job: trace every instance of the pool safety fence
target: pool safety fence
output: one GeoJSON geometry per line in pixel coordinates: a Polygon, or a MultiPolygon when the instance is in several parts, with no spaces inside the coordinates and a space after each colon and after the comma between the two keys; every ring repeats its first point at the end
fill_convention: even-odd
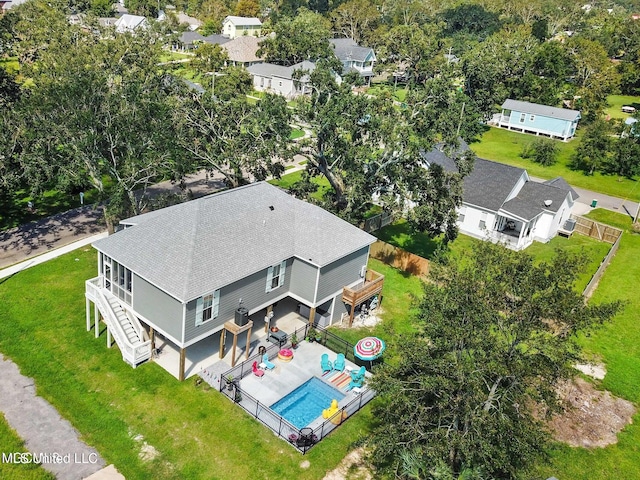
{"type": "MultiPolygon", "coordinates": [[[[272,430],[277,435],[287,441],[295,448],[304,454],[352,415],[358,411],[374,398],[376,392],[366,387],[353,391],[353,396],[347,396],[352,399],[345,403],[346,398],[336,414],[313,429],[307,427],[299,429],[252,396],[241,389],[239,385],[239,380],[252,373],[252,362],[262,359],[262,355],[255,355],[223,374],[220,384],[220,392],[240,406],[248,413],[272,430]]],[[[336,353],[343,353],[347,359],[357,364],[352,345],[339,337],[321,328],[315,327],[316,341],[336,353]]],[[[267,347],[266,351],[270,360],[276,357],[281,348],[291,348],[291,335],[287,335],[286,343],[282,346],[274,345],[267,347]]],[[[295,331],[297,338],[301,340],[307,337],[312,326],[307,325],[295,331]]]]}

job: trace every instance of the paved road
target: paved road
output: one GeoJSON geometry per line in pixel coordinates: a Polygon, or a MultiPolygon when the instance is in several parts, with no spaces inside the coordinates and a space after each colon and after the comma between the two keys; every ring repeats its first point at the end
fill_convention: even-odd
{"type": "MultiPolygon", "coordinates": [[[[581,215],[582,214],[592,210],[591,204],[593,200],[597,200],[597,207],[605,209],[635,217],[638,209],[638,203],[632,201],[572,186],[579,196],[578,203],[581,204],[574,207],[574,213],[581,215]]],[[[536,177],[530,177],[532,181],[543,182],[546,180],[536,177]]]]}

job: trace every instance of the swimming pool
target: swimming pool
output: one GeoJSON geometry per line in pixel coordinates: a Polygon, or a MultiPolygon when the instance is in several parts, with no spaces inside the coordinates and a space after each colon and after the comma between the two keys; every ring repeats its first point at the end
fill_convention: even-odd
{"type": "Polygon", "coordinates": [[[314,420],[322,415],[323,410],[329,408],[333,399],[340,401],[346,396],[342,393],[316,377],[314,377],[309,380],[278,401],[271,405],[271,409],[287,420],[296,427],[300,429],[306,426],[314,420]]]}

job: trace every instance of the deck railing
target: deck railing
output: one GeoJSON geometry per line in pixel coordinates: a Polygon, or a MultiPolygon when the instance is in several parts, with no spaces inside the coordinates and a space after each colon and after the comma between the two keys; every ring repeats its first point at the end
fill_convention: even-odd
{"type": "Polygon", "coordinates": [[[368,270],[366,274],[364,282],[358,285],[351,287],[344,287],[342,297],[344,302],[354,307],[381,292],[384,281],[384,275],[381,274],[372,270],[368,270]]]}

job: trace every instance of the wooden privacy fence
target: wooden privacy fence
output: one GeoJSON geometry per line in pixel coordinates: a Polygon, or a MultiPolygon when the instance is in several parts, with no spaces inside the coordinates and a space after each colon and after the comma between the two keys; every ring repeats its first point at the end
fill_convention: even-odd
{"type": "Polygon", "coordinates": [[[597,222],[581,216],[573,215],[572,213],[571,218],[575,220],[576,224],[574,230],[575,232],[609,243],[613,244],[622,236],[622,230],[597,222]]]}
{"type": "Polygon", "coordinates": [[[379,240],[371,245],[370,256],[394,267],[416,276],[426,276],[429,271],[429,260],[379,240]]]}

